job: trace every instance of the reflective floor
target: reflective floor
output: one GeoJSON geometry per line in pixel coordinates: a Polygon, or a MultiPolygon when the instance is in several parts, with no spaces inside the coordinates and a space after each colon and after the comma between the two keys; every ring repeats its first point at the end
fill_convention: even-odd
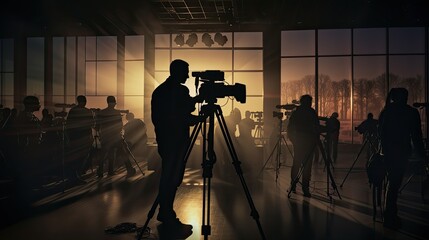
{"type": "MultiPolygon", "coordinates": [[[[280,159],[281,167],[277,173],[273,167],[278,159],[261,157],[250,165],[245,159],[241,159],[244,172],[243,178],[246,182],[241,182],[232,165],[219,162],[215,164],[211,184],[210,221],[211,232],[207,239],[262,239],[262,234],[269,239],[429,239],[429,205],[424,202],[420,192],[423,176],[416,174],[402,191],[399,200],[399,214],[403,221],[403,227],[397,231],[383,228],[379,207],[374,221],[373,216],[372,193],[364,170],[365,160],[359,158],[345,182],[345,177],[355,159],[360,146],[340,145],[339,161],[334,165],[333,175],[337,189],[333,188],[333,183],[327,184],[327,174],[322,163],[314,162],[311,186],[312,198],[304,198],[299,186],[296,194],[287,195],[290,182],[290,157],[286,155],[280,159]],[[251,216],[252,201],[260,218],[251,216]]],[[[12,211],[8,211],[7,216],[2,214],[2,218],[10,219],[9,223],[0,230],[0,239],[60,239],[64,240],[87,239],[135,239],[136,233],[107,234],[103,231],[108,227],[127,222],[136,223],[140,227],[146,222],[148,213],[156,196],[159,176],[159,160],[154,156],[152,165],[143,177],[141,173],[131,178],[125,178],[126,171],[122,170],[115,176],[98,180],[91,172],[87,176],[87,184],[48,194],[34,202],[33,206],[25,216],[15,217],[12,211]]],[[[196,159],[189,162],[184,181],[178,192],[175,203],[177,213],[181,220],[194,226],[192,235],[187,239],[205,239],[201,232],[203,201],[203,187],[202,172],[196,159]]],[[[159,222],[154,218],[148,223],[152,233],[146,239],[159,239],[157,228],[159,222]]],[[[413,171],[412,166],[408,171],[407,178],[413,171]]],[[[265,156],[269,155],[265,149],[265,156]]]]}

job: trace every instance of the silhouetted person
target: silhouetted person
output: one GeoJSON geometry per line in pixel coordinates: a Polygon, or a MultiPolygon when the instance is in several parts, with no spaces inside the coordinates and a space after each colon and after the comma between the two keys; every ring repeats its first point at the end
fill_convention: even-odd
{"type": "Polygon", "coordinates": [[[380,135],[382,147],[382,151],[385,157],[385,164],[387,172],[387,179],[388,183],[386,197],[386,205],[384,215],[384,226],[390,228],[396,229],[401,227],[401,221],[397,214],[397,203],[398,193],[408,161],[408,158],[412,151],[411,141],[415,149],[417,156],[423,159],[425,155],[422,136],[420,116],[417,110],[407,104],[408,92],[405,88],[392,88],[389,93],[388,100],[385,107],[380,114],[379,120],[380,128],[380,135]]]}
{"type": "Polygon", "coordinates": [[[337,159],[338,151],[338,145],[340,129],[340,121],[338,120],[338,116],[339,116],[337,112],[333,112],[327,121],[326,123],[326,127],[327,131],[326,136],[327,146],[326,144],[327,150],[326,148],[327,153],[331,155],[331,160],[335,163],[337,159]]]}
{"type": "Polygon", "coordinates": [[[104,171],[103,168],[105,159],[108,159],[108,175],[114,175],[114,168],[113,164],[114,156],[118,158],[120,157],[124,163],[127,170],[127,176],[131,176],[135,174],[136,170],[132,166],[127,154],[124,150],[122,140],[122,118],[121,114],[119,110],[115,109],[116,104],[116,100],[114,96],[107,96],[107,108],[103,109],[98,113],[98,117],[97,119],[99,126],[101,146],[103,154],[100,159],[99,167],[97,174],[100,179],[103,175],[104,171]]]}
{"type": "Polygon", "coordinates": [[[373,153],[376,151],[378,142],[378,135],[377,131],[378,125],[378,120],[374,119],[372,113],[368,113],[367,115],[367,119],[366,119],[355,128],[358,132],[358,133],[363,134],[363,140],[367,142],[365,148],[366,146],[366,156],[367,160],[369,160],[373,153]]]}
{"type": "Polygon", "coordinates": [[[252,132],[256,125],[255,120],[251,119],[251,113],[250,111],[246,111],[245,114],[245,118],[240,121],[238,125],[239,127],[239,131],[240,135],[239,136],[241,140],[239,141],[244,141],[248,143],[252,143],[252,141],[254,145],[253,139],[252,132]]]}
{"type": "Polygon", "coordinates": [[[134,154],[139,157],[142,157],[147,149],[147,131],[146,124],[140,119],[135,119],[135,118],[134,114],[130,112],[130,113],[126,114],[126,118],[127,122],[124,126],[124,138],[125,140],[128,144],[133,153],[134,154]]]}
{"type": "Polygon", "coordinates": [[[162,168],[158,194],[159,204],[159,211],[157,219],[162,222],[164,226],[174,232],[185,235],[191,233],[192,226],[180,222],[173,208],[173,204],[178,186],[182,183],[185,167],[184,156],[190,141],[189,131],[191,125],[198,123],[198,118],[191,114],[195,109],[196,98],[190,97],[188,88],[183,85],[189,77],[189,67],[188,63],[180,59],[176,59],[170,63],[170,76],[154,90],[151,101],[152,121],[155,127],[156,139],[158,146],[158,151],[162,159],[162,168]]]}
{"type": "Polygon", "coordinates": [[[84,180],[79,179],[80,175],[84,173],[84,169],[87,170],[85,164],[88,164],[89,159],[88,159],[93,140],[92,133],[92,129],[95,123],[92,111],[86,107],[87,100],[85,96],[80,95],[76,97],[77,105],[71,108],[67,116],[66,127],[69,140],[68,150],[67,154],[68,158],[67,164],[67,168],[69,180],[74,181],[77,183],[84,183],[84,180]]]}
{"type": "MultiPolygon", "coordinates": [[[[302,185],[302,189],[305,197],[311,197],[309,189],[309,183],[311,178],[311,174],[313,155],[319,136],[319,121],[315,110],[311,107],[312,103],[312,97],[309,95],[303,95],[300,99],[300,105],[292,112],[287,129],[289,139],[290,139],[293,145],[294,153],[294,158],[291,173],[291,177],[292,183],[298,174],[299,169],[303,164],[302,185]]],[[[296,185],[292,185],[291,190],[296,192],[296,185]]]]}

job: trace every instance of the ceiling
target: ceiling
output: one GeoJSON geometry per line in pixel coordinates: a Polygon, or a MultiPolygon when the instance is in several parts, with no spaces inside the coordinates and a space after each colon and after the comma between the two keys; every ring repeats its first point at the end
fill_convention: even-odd
{"type": "Polygon", "coordinates": [[[401,1],[371,0],[227,0],[80,0],[35,0],[31,1],[17,0],[3,0],[0,12],[1,28],[0,32],[2,36],[55,34],[64,35],[76,35],[95,34],[99,35],[122,34],[138,34],[195,31],[250,31],[254,30],[261,31],[270,27],[285,29],[345,28],[356,27],[417,26],[429,26],[429,18],[424,0],[405,0],[401,1]]]}

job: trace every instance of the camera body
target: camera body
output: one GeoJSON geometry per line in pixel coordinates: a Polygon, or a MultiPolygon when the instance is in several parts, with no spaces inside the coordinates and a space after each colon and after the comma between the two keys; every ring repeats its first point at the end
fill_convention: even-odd
{"type": "Polygon", "coordinates": [[[199,89],[199,96],[203,99],[208,103],[215,103],[217,98],[222,98],[228,96],[233,96],[238,102],[242,103],[246,103],[246,89],[245,85],[238,83],[231,85],[224,85],[224,72],[217,70],[209,70],[202,72],[192,72],[192,76],[196,78],[196,82],[201,81],[202,83],[199,89]]]}

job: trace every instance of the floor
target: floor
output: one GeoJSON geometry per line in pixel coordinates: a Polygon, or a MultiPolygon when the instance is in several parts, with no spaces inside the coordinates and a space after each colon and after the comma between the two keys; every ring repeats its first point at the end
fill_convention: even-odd
{"type": "MultiPolygon", "coordinates": [[[[205,236],[201,234],[203,195],[203,187],[202,172],[198,162],[198,157],[192,156],[189,161],[184,181],[178,192],[175,203],[177,213],[181,220],[194,226],[192,235],[186,239],[263,239],[262,235],[269,239],[429,239],[429,231],[425,230],[429,227],[429,206],[419,192],[423,176],[416,174],[401,192],[399,202],[400,216],[403,220],[403,227],[397,231],[383,228],[379,208],[374,221],[373,214],[372,194],[364,168],[365,162],[363,157],[358,158],[355,166],[351,167],[361,146],[340,144],[339,157],[332,174],[336,188],[333,183],[327,184],[327,174],[322,163],[314,162],[313,167],[311,187],[312,198],[303,197],[301,189],[297,187],[297,193],[288,195],[288,189],[290,182],[290,156],[283,154],[281,158],[269,157],[271,149],[265,149],[263,156],[250,164],[241,158],[244,182],[241,182],[232,165],[217,162],[212,172],[210,208],[210,222],[211,232],[205,236]],[[252,203],[260,218],[250,216],[252,203]],[[282,165],[277,173],[274,167],[278,159],[282,165]],[[350,174],[343,180],[350,169],[350,174]]],[[[0,228],[0,240],[23,239],[59,239],[63,240],[90,239],[120,240],[125,239],[136,239],[136,233],[106,234],[105,229],[125,222],[136,223],[139,228],[147,219],[147,215],[156,197],[159,175],[159,160],[157,154],[152,154],[147,168],[143,168],[144,176],[140,173],[130,178],[126,178],[126,172],[121,168],[117,175],[99,180],[90,171],[86,176],[87,184],[51,192],[33,203],[32,209],[28,210],[25,215],[17,217],[10,208],[2,218],[10,220],[0,228]]],[[[159,239],[158,226],[159,222],[154,218],[149,220],[150,234],[143,239],[159,239]]],[[[406,177],[413,172],[411,167],[406,177]]]]}

